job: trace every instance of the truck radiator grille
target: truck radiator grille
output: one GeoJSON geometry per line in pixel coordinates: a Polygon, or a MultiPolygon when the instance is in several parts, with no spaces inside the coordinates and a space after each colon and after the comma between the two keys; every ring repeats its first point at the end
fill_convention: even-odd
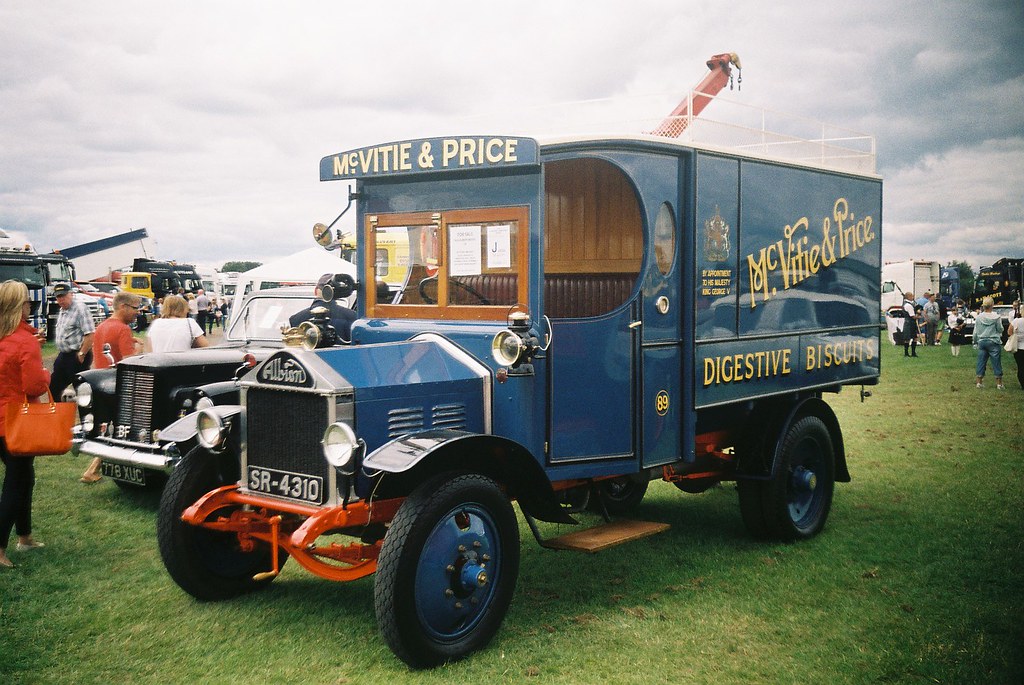
{"type": "Polygon", "coordinates": [[[335,399],[313,394],[250,388],[246,395],[247,464],[293,473],[322,476],[325,486],[328,481],[328,464],[324,459],[320,442],[328,424],[328,402],[335,399]]]}
{"type": "Polygon", "coordinates": [[[155,379],[153,372],[135,370],[123,367],[118,369],[118,394],[116,422],[118,426],[129,426],[128,440],[151,444],[153,423],[152,419],[155,379]]]}

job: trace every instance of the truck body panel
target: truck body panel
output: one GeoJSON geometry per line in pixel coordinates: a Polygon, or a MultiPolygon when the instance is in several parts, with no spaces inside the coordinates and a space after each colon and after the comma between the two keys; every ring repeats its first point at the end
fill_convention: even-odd
{"type": "MultiPolygon", "coordinates": [[[[527,306],[535,322],[548,315],[553,348],[533,358],[534,375],[495,390],[494,432],[517,441],[562,478],[589,477],[596,461],[629,463],[631,472],[680,460],[694,461],[695,436],[705,428],[699,410],[799,391],[835,389],[844,384],[878,381],[877,314],[881,244],[881,184],[878,178],[853,176],[645,141],[588,141],[541,148],[541,168],[522,165],[509,172],[368,176],[359,180],[359,223],[388,214],[460,210],[501,205],[525,206],[530,224],[527,306]],[[568,280],[619,279],[622,296],[601,312],[566,312],[553,288],[568,280]],[[556,231],[596,242],[594,258],[564,259],[551,234],[556,231]],[[600,207],[591,193],[607,186],[624,194],[600,207]],[[565,208],[581,207],[582,225],[563,228],[565,208]],[[602,241],[614,242],[619,255],[599,254],[602,241]],[[618,235],[617,221],[631,223],[631,236],[618,235]],[[660,224],[672,245],[664,249],[656,234],[660,224]],[[659,300],[668,304],[666,314],[659,313],[659,300]],[[532,421],[542,410],[546,420],[532,421]]],[[[368,316],[364,303],[352,332],[357,345],[398,341],[424,328],[424,320],[368,316]]],[[[503,316],[496,324],[432,322],[428,325],[498,371],[487,350],[494,332],[504,326],[503,316]]],[[[358,267],[364,276],[374,270],[363,251],[358,267]]]]}

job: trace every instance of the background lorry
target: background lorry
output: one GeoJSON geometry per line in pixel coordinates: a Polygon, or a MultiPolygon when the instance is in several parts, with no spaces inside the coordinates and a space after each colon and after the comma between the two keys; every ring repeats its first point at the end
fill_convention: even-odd
{"type": "Polygon", "coordinates": [[[47,294],[48,274],[44,264],[29,242],[0,229],[0,281],[9,280],[19,280],[27,285],[31,306],[29,324],[52,337],[53,333],[49,327],[47,314],[48,300],[47,294]]]}
{"type": "Polygon", "coordinates": [[[976,279],[974,291],[970,299],[970,305],[972,309],[980,307],[982,299],[987,296],[992,296],[996,305],[1012,305],[1014,301],[1021,298],[1024,281],[1024,259],[1018,258],[1001,258],[988,267],[980,269],[976,279]]]}
{"type": "Polygon", "coordinates": [[[963,300],[961,285],[960,270],[954,266],[940,267],[940,275],[939,279],[940,283],[938,294],[939,300],[942,307],[947,310],[953,308],[959,300],[963,300]]]}
{"type": "Polygon", "coordinates": [[[202,288],[202,282],[193,265],[162,261],[145,258],[135,258],[131,271],[121,272],[121,289],[151,299],[159,299],[170,293],[176,293],[180,287],[187,293],[195,293],[202,288]]]}
{"type": "Polygon", "coordinates": [[[909,291],[913,292],[916,298],[923,296],[925,292],[938,294],[940,289],[940,266],[937,261],[917,260],[908,260],[887,263],[882,267],[881,278],[882,282],[880,303],[883,314],[891,308],[900,306],[903,301],[903,293],[909,291]]]}

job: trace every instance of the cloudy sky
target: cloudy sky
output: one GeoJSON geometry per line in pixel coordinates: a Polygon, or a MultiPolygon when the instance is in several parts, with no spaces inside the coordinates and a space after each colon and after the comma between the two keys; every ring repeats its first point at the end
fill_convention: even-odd
{"type": "Polygon", "coordinates": [[[563,102],[611,101],[637,119],[657,118],[706,73],[705,60],[714,53],[737,52],[743,60],[742,87],[731,99],[867,132],[877,138],[877,170],[884,178],[884,259],[965,260],[976,268],[1001,256],[1024,256],[1024,5],[1018,0],[867,0],[850,1],[738,0],[720,5],[694,0],[451,2],[151,2],[0,1],[0,227],[26,235],[41,251],[65,247],[146,226],[160,257],[216,266],[237,258],[264,261],[311,246],[311,224],[334,218],[345,204],[344,185],[318,182],[319,158],[346,149],[417,136],[509,132],[543,112],[558,127],[585,117],[563,102]]]}

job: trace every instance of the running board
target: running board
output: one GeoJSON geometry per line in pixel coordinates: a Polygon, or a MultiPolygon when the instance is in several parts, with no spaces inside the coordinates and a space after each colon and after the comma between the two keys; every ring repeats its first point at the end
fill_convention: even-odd
{"type": "Polygon", "coordinates": [[[553,549],[588,552],[593,553],[621,544],[653,535],[669,529],[669,524],[643,521],[621,520],[600,525],[587,529],[573,532],[548,540],[540,541],[542,546],[553,549]]]}

